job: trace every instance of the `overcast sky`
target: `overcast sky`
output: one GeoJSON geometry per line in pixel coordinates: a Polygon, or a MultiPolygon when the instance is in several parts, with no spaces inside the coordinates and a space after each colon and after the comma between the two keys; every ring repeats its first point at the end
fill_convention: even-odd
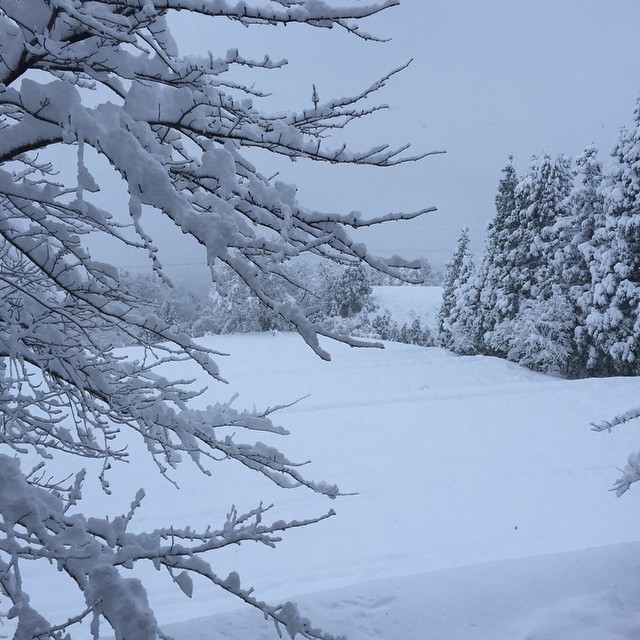
{"type": "MultiPolygon", "coordinates": [[[[314,82],[322,100],[358,92],[386,72],[412,59],[412,65],[388,84],[375,99],[391,108],[355,125],[346,139],[355,147],[366,148],[383,141],[399,145],[410,141],[415,152],[444,149],[448,153],[391,169],[325,166],[309,162],[269,161],[260,167],[265,175],[280,171],[280,179],[298,184],[300,203],[313,208],[342,211],[360,210],[366,215],[436,206],[439,211],[416,222],[387,227],[366,237],[368,245],[383,256],[399,252],[409,258],[425,254],[433,264],[443,264],[450,256],[462,225],[469,225],[476,255],[482,251],[485,225],[494,213],[493,200],[502,167],[512,153],[519,173],[525,173],[532,155],[545,153],[576,155],[593,140],[605,161],[613,146],[620,126],[630,123],[636,100],[640,97],[640,2],[633,0],[403,0],[400,5],[368,20],[364,26],[377,35],[392,39],[386,43],[363,42],[343,31],[292,27],[246,29],[225,20],[189,19],[184,13],[173,23],[183,53],[212,51],[216,56],[235,46],[246,56],[285,58],[290,62],[284,70],[257,73],[251,80],[275,95],[264,106],[275,110],[310,107],[314,82]]],[[[176,256],[176,261],[188,262],[190,258],[176,256]]]]}

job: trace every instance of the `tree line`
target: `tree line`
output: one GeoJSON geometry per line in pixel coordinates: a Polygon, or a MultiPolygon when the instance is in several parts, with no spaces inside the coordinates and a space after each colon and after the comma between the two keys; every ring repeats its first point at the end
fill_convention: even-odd
{"type": "MultiPolygon", "coordinates": [[[[291,303],[303,309],[313,321],[335,332],[376,340],[386,340],[424,346],[433,346],[435,339],[429,327],[416,316],[405,322],[400,321],[378,305],[373,295],[373,286],[401,286],[403,281],[361,264],[345,265],[310,262],[285,266],[282,271],[286,277],[267,272],[258,275],[261,288],[281,304],[291,303]]],[[[148,317],[155,316],[175,331],[196,339],[207,334],[292,331],[294,327],[285,317],[263,304],[242,279],[225,266],[217,266],[214,274],[215,286],[204,295],[189,288],[170,286],[154,273],[132,274],[126,271],[120,274],[119,284],[125,294],[134,297],[144,309],[148,317]]],[[[422,258],[415,277],[425,284],[439,283],[440,274],[432,270],[427,260],[422,258]]],[[[120,335],[121,344],[131,344],[126,335],[120,335]]]]}
{"type": "Polygon", "coordinates": [[[593,144],[574,160],[564,155],[533,157],[526,174],[518,177],[512,158],[502,172],[495,201],[496,215],[488,225],[484,255],[476,268],[470,251],[468,229],[463,229],[446,270],[442,305],[438,318],[439,344],[459,354],[484,354],[503,357],[538,371],[575,378],[589,376],[630,375],[640,374],[640,99],[636,105],[632,127],[622,128],[608,163],[603,165],[593,144]]]}

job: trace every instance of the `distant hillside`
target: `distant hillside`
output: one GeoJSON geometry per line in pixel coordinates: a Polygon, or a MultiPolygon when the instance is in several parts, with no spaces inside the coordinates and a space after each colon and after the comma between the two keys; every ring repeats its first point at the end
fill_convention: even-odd
{"type": "Polygon", "coordinates": [[[442,287],[438,286],[373,286],[373,298],[382,310],[387,310],[393,319],[400,324],[408,322],[415,317],[419,318],[423,326],[425,325],[434,332],[436,327],[436,317],[441,303],[442,287]]]}

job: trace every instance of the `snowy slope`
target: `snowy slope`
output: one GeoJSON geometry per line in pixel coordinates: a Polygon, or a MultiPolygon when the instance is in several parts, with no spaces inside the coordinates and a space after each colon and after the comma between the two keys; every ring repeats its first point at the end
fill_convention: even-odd
{"type": "MultiPolygon", "coordinates": [[[[638,575],[640,568],[640,543],[629,543],[594,549],[545,555],[532,558],[486,563],[364,583],[350,588],[337,589],[301,596],[295,600],[316,624],[343,631],[350,640],[392,639],[413,640],[574,640],[617,640],[640,637],[640,593],[638,575]]],[[[212,637],[270,640],[274,637],[273,627],[265,623],[261,615],[243,610],[168,625],[165,630],[177,640],[207,640],[212,637]]]]}
{"type": "MultiPolygon", "coordinates": [[[[214,563],[221,576],[235,569],[262,599],[277,601],[306,593],[299,600],[325,630],[355,638],[528,638],[532,640],[638,638],[640,608],[639,545],[626,543],[637,541],[640,491],[633,490],[618,500],[608,490],[629,453],[640,445],[637,429],[630,425],[609,435],[590,432],[589,422],[609,417],[635,405],[640,395],[640,379],[566,381],[542,376],[501,360],[485,357],[457,357],[441,349],[389,344],[386,349],[357,350],[331,343],[332,363],[319,361],[295,334],[211,337],[210,346],[233,354],[220,363],[231,384],[210,389],[201,401],[209,403],[240,393],[236,405],[264,407],[309,396],[279,414],[279,422],[291,430],[291,437],[259,439],[276,444],[296,460],[314,460],[304,470],[309,477],[337,482],[343,491],[358,493],[331,502],[302,490],[278,491],[265,480],[225,462],[213,466],[213,478],[205,478],[187,466],[175,475],[182,491],[173,490],[144,458],[111,477],[118,508],[96,491],[91,499],[99,513],[116,513],[127,506],[139,485],[148,489],[138,526],[218,522],[232,504],[245,511],[260,502],[276,502],[273,519],[316,515],[335,507],[338,515],[318,525],[290,533],[277,549],[250,547],[224,550],[214,563]],[[596,628],[587,616],[597,610],[600,623],[620,631],[588,635],[585,629],[596,628]],[[553,631],[526,634],[547,623],[553,631]],[[556,633],[564,624],[574,629],[556,633]]],[[[162,620],[179,639],[214,637],[274,637],[272,628],[246,612],[224,614],[238,604],[198,583],[192,599],[185,598],[170,580],[149,568],[150,596],[162,620]]],[[[39,573],[45,605],[59,620],[71,596],[52,574],[39,573]]],[[[184,366],[185,378],[197,372],[184,366]]]]}
{"type": "Polygon", "coordinates": [[[422,324],[433,330],[436,326],[436,318],[442,299],[442,287],[436,286],[374,286],[373,291],[373,299],[382,311],[387,310],[395,321],[400,325],[411,321],[415,317],[419,318],[422,324]]]}

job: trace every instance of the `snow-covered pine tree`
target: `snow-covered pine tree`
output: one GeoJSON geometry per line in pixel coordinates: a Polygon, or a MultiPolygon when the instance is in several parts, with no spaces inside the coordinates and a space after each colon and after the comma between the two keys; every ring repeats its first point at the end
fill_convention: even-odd
{"type": "Polygon", "coordinates": [[[603,178],[602,164],[598,158],[597,148],[591,143],[576,160],[576,178],[573,191],[570,198],[570,208],[573,215],[572,238],[557,257],[557,268],[562,275],[562,281],[568,289],[569,298],[573,306],[576,317],[574,375],[579,376],[597,373],[600,367],[598,353],[587,327],[587,318],[593,305],[592,273],[596,273],[597,249],[599,239],[605,231],[603,208],[604,201],[601,186],[603,178]]]}
{"type": "Polygon", "coordinates": [[[516,267],[520,282],[520,294],[522,299],[544,300],[550,298],[552,285],[557,283],[559,276],[556,272],[555,261],[555,254],[567,241],[566,227],[571,221],[568,199],[571,192],[573,178],[571,170],[571,162],[566,156],[559,156],[552,160],[548,154],[544,154],[542,160],[533,159],[529,172],[517,187],[516,196],[520,213],[521,235],[516,267]]]}
{"type": "Polygon", "coordinates": [[[536,369],[556,373],[565,373],[573,360],[573,334],[575,326],[575,317],[568,302],[567,289],[563,284],[557,266],[556,256],[561,254],[564,246],[570,241],[572,219],[568,204],[573,179],[570,160],[562,155],[553,160],[546,153],[541,160],[534,158],[528,173],[519,183],[516,189],[516,206],[519,210],[520,228],[514,232],[519,244],[511,251],[513,295],[518,297],[517,310],[514,316],[502,320],[486,336],[486,341],[494,352],[536,369]]]}
{"type": "Polygon", "coordinates": [[[448,348],[455,353],[463,355],[474,355],[482,352],[484,345],[479,328],[478,317],[478,310],[480,306],[480,293],[479,284],[482,280],[475,267],[472,254],[469,254],[463,266],[463,273],[458,287],[454,293],[456,301],[451,313],[453,324],[452,336],[448,348]]]}
{"type": "Polygon", "coordinates": [[[457,281],[461,271],[464,254],[468,250],[469,238],[469,231],[467,227],[463,227],[457,241],[456,246],[452,255],[445,267],[445,273],[443,285],[442,300],[437,316],[437,320],[438,340],[441,346],[447,347],[451,337],[449,320],[451,312],[455,304],[454,294],[457,281]]]}
{"type": "Polygon", "coordinates": [[[604,201],[601,187],[603,178],[602,164],[598,157],[598,149],[591,143],[575,161],[576,168],[574,186],[570,198],[569,206],[574,220],[572,230],[573,236],[567,248],[570,258],[563,260],[563,279],[570,287],[577,286],[582,287],[591,281],[591,272],[590,268],[594,255],[593,239],[597,229],[604,227],[604,220],[603,211],[604,201]]]}
{"type": "Polygon", "coordinates": [[[549,178],[543,205],[548,213],[541,213],[541,217],[550,219],[551,224],[543,228],[540,235],[540,253],[541,267],[538,272],[537,293],[538,299],[546,299],[550,298],[549,285],[559,284],[564,293],[568,286],[567,275],[563,272],[573,270],[573,264],[567,260],[571,253],[567,254],[565,250],[575,238],[577,225],[571,204],[570,196],[573,190],[574,178],[573,164],[572,159],[564,155],[558,155],[551,163],[549,178]]]}
{"type": "Polygon", "coordinates": [[[0,580],[2,634],[22,639],[114,636],[126,640],[155,640],[162,635],[142,585],[128,570],[150,562],[188,596],[193,588],[191,574],[254,607],[292,637],[325,638],[291,604],[272,606],[260,601],[236,575],[217,576],[209,557],[215,550],[249,541],[274,546],[287,529],[324,519],[332,512],[306,521],[271,521],[263,505],[243,514],[232,509],[219,525],[194,528],[176,523],[146,533],[133,523],[145,492],[137,492],[126,515],[110,519],[81,501],[86,459],[96,459],[104,491],[109,491],[109,478],[128,457],[127,443],[138,438],[163,475],[190,461],[207,474],[216,460],[232,460],[286,488],[302,486],[332,498],[339,494],[334,484],[310,482],[283,453],[256,440],[264,433],[287,434],[270,420],[271,410],[240,411],[217,399],[214,388],[200,409],[190,403],[197,394],[183,379],[170,379],[171,362],[190,360],[215,382],[224,380],[214,360],[216,354],[139,309],[139,301],[119,288],[117,269],[92,260],[85,244],[89,235],[143,251],[158,274],[164,276],[154,238],[158,218],[192,239],[210,269],[221,263],[235,273],[261,302],[294,326],[318,355],[329,358],[317,341],[320,333],[357,345],[363,342],[331,334],[310,319],[311,310],[275,297],[260,284],[263,273],[291,281],[282,265],[305,254],[352,264],[361,261],[394,276],[408,263],[380,261],[350,239],[348,229],[417,215],[391,214],[372,220],[301,207],[294,187],[269,179],[245,154],[251,148],[290,158],[360,165],[388,166],[415,159],[385,145],[355,152],[326,136],[377,109],[364,103],[394,72],[351,96],[312,104],[300,113],[268,113],[262,101],[264,93],[233,76],[237,68],[273,71],[282,65],[268,58],[246,59],[237,49],[182,57],[169,29],[174,11],[191,12],[213,28],[226,19],[246,26],[304,24],[311,28],[335,27],[365,41],[373,38],[361,29],[361,20],[393,6],[397,1],[343,3],[273,0],[254,3],[207,0],[28,0],[0,0],[0,421],[0,580]],[[80,591],[78,615],[48,621],[39,610],[28,580],[43,565],[59,568],[61,579],[80,591]],[[121,331],[140,344],[140,359],[124,359],[114,352],[113,330],[121,331]],[[102,209],[96,193],[117,186],[128,195],[128,225],[118,221],[119,206],[108,196],[102,209]],[[53,479],[46,465],[51,456],[62,458],[71,479],[53,479]],[[30,472],[32,456],[40,456],[42,464],[30,472]],[[100,173],[91,170],[100,161],[100,173]]]}
{"type": "Polygon", "coordinates": [[[472,254],[469,247],[470,241],[468,228],[464,227],[461,231],[451,258],[446,266],[443,288],[442,302],[437,317],[438,341],[440,345],[455,352],[469,354],[477,352],[473,334],[469,334],[469,320],[475,317],[477,309],[470,307],[471,298],[463,294],[473,284],[475,272],[472,254]]]}
{"type": "Polygon", "coordinates": [[[515,192],[519,181],[516,174],[512,155],[503,170],[495,200],[496,215],[487,225],[487,238],[482,262],[478,272],[479,308],[477,316],[478,333],[482,342],[484,351],[495,354],[501,354],[500,344],[493,346],[485,341],[485,336],[494,329],[496,325],[505,319],[513,317],[517,312],[520,293],[519,283],[515,279],[515,263],[521,230],[515,192]]]}
{"type": "Polygon", "coordinates": [[[593,234],[592,287],[589,296],[591,309],[587,317],[587,330],[593,341],[593,347],[596,351],[589,370],[600,375],[637,375],[640,371],[640,99],[634,111],[633,125],[630,129],[622,128],[612,155],[612,162],[602,182],[604,228],[598,226],[593,234]]]}

